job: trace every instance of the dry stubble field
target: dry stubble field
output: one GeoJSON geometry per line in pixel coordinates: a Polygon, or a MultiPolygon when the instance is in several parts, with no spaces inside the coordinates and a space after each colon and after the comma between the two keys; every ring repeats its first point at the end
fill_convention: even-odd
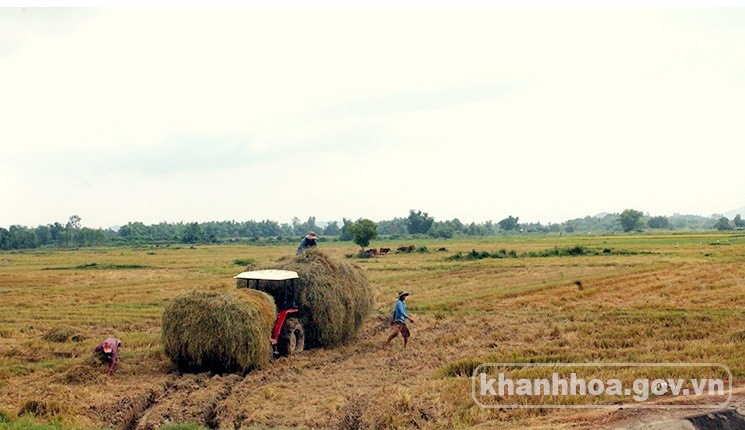
{"type": "MultiPolygon", "coordinates": [[[[648,418],[650,413],[615,408],[572,410],[540,409],[481,410],[472,400],[470,372],[482,362],[712,362],[725,364],[734,372],[736,388],[745,385],[745,244],[744,235],[695,234],[662,236],[515,236],[451,241],[377,242],[373,246],[424,245],[429,251],[353,260],[367,272],[376,295],[374,312],[353,342],[338,348],[312,350],[291,358],[275,360],[266,368],[243,375],[180,375],[163,355],[160,345],[160,316],[169,300],[190,289],[234,289],[233,276],[246,268],[235,260],[250,260],[261,266],[294,253],[295,245],[273,246],[221,245],[217,246],[56,250],[0,253],[0,413],[9,426],[23,413],[32,413],[40,422],[50,420],[61,426],[149,429],[165,424],[191,423],[210,428],[586,428],[611,427],[648,418]],[[398,338],[390,350],[383,349],[386,319],[401,289],[412,292],[407,304],[413,317],[411,346],[404,351],[398,338]],[[574,246],[599,251],[599,255],[448,260],[458,252],[512,250],[519,254],[574,246]],[[119,370],[111,377],[93,360],[91,351],[101,339],[114,335],[124,343],[119,370]]],[[[339,259],[356,251],[352,243],[321,243],[322,250],[339,259]]]]}

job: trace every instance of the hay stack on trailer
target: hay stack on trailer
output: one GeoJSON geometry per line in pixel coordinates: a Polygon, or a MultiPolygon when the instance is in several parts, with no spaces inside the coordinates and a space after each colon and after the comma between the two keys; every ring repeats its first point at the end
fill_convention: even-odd
{"type": "MultiPolygon", "coordinates": [[[[346,342],[356,335],[365,317],[372,311],[373,301],[372,291],[366,274],[359,266],[343,261],[336,260],[313,247],[300,255],[281,259],[278,263],[273,264],[271,268],[297,272],[299,276],[297,283],[297,303],[305,331],[305,344],[310,347],[319,346],[335,346],[346,342]]],[[[248,286],[246,280],[238,279],[238,287],[250,287],[264,291],[274,297],[278,304],[284,299],[285,290],[278,287],[276,283],[264,282],[253,282],[248,286]]]]}
{"type": "Polygon", "coordinates": [[[268,295],[260,291],[244,289],[231,292],[215,292],[193,291],[176,297],[165,309],[162,320],[162,341],[165,354],[184,371],[242,372],[261,367],[269,362],[271,356],[270,335],[276,315],[276,310],[273,299],[268,295]]]}

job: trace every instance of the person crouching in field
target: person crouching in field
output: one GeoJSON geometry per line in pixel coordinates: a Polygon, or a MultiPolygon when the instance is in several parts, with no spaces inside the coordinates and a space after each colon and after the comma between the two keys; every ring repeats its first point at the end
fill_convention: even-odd
{"type": "Polygon", "coordinates": [[[386,348],[394,338],[400,333],[403,337],[404,347],[406,347],[410,336],[410,332],[407,326],[407,322],[414,322],[412,318],[407,314],[405,300],[409,293],[405,292],[400,292],[394,310],[392,319],[390,335],[385,343],[386,348]]]}
{"type": "Polygon", "coordinates": [[[101,361],[109,364],[108,372],[110,376],[115,370],[118,358],[118,350],[122,344],[120,340],[115,338],[108,338],[95,348],[94,352],[98,354],[101,361]]]}

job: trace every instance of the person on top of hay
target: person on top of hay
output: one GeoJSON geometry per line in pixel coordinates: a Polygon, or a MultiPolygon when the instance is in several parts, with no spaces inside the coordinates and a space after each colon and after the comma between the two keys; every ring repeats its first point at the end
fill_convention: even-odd
{"type": "Polygon", "coordinates": [[[95,348],[94,352],[99,354],[99,358],[101,361],[109,364],[108,372],[110,375],[114,373],[118,358],[118,350],[122,345],[120,340],[112,337],[105,340],[95,348]]]}
{"type": "Polygon", "coordinates": [[[405,348],[407,345],[408,339],[410,336],[410,332],[407,326],[407,321],[414,323],[412,318],[408,315],[404,301],[409,294],[408,292],[402,291],[399,294],[394,310],[392,318],[390,334],[384,346],[388,346],[393,339],[401,332],[405,348]]]}
{"type": "Polygon", "coordinates": [[[301,242],[297,250],[296,256],[302,253],[308,248],[317,246],[317,236],[315,232],[311,230],[305,237],[301,242]]]}

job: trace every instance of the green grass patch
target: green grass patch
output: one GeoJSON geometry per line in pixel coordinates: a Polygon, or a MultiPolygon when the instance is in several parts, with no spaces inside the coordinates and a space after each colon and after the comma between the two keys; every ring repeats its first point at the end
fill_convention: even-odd
{"type": "Polygon", "coordinates": [[[208,428],[197,424],[191,423],[184,423],[182,424],[173,424],[165,425],[158,428],[161,430],[208,430],[208,428]]]}
{"type": "Polygon", "coordinates": [[[518,256],[517,252],[513,250],[509,251],[505,249],[501,249],[495,252],[483,251],[479,251],[472,249],[471,251],[465,254],[461,252],[458,252],[455,254],[446,258],[446,260],[450,261],[465,260],[477,260],[489,258],[517,258],[518,256]]]}
{"type": "MultiPolygon", "coordinates": [[[[554,248],[536,252],[528,252],[523,254],[523,256],[532,257],[554,257],[575,256],[596,255],[600,255],[601,251],[594,251],[586,247],[577,245],[577,246],[558,248],[560,247],[554,247],[554,248]]],[[[602,253],[609,254],[613,252],[609,248],[605,248],[602,253]]]]}
{"type": "Polygon", "coordinates": [[[252,266],[256,264],[256,261],[253,259],[235,259],[233,262],[234,265],[243,266],[252,266]]]}
{"type": "Polygon", "coordinates": [[[79,427],[66,427],[55,421],[48,421],[42,422],[35,419],[31,416],[24,416],[14,419],[5,413],[0,411],[0,429],[5,430],[67,430],[76,429],[79,427]]]}
{"type": "Polygon", "coordinates": [[[449,261],[460,260],[477,260],[491,258],[497,259],[504,258],[533,258],[556,257],[592,256],[605,255],[626,255],[653,254],[653,252],[646,251],[616,250],[606,247],[602,249],[593,249],[583,246],[578,245],[569,247],[556,247],[540,251],[534,251],[524,252],[519,254],[513,250],[507,251],[505,248],[495,252],[483,251],[478,251],[474,249],[467,253],[459,252],[445,259],[449,261]]]}

